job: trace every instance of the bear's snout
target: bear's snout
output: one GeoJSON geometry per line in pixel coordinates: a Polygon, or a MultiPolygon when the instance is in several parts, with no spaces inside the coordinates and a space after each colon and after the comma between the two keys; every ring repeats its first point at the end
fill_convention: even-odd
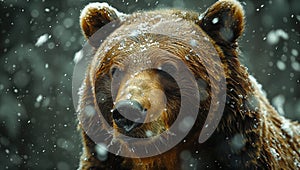
{"type": "Polygon", "coordinates": [[[144,121],[145,121],[146,115],[147,110],[137,101],[135,100],[122,100],[115,104],[115,108],[114,108],[112,113],[113,119],[116,125],[121,129],[127,132],[129,132],[133,129],[138,127],[141,126],[144,121]]]}

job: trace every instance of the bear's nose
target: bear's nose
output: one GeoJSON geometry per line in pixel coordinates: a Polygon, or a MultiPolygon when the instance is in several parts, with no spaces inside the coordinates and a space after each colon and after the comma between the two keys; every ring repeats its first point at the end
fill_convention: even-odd
{"type": "Polygon", "coordinates": [[[122,100],[124,101],[120,101],[115,104],[115,107],[112,113],[113,118],[117,126],[127,132],[129,132],[133,129],[142,125],[146,117],[146,114],[147,110],[143,108],[141,104],[138,102],[134,100],[122,100]]]}

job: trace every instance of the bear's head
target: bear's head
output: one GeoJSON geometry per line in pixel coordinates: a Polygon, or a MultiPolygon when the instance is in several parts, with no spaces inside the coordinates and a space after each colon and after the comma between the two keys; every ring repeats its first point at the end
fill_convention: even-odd
{"type": "Polygon", "coordinates": [[[178,119],[183,120],[177,124],[179,131],[191,130],[190,135],[195,135],[195,131],[199,132],[206,125],[205,121],[212,123],[214,118],[216,125],[222,117],[213,114],[209,116],[209,111],[229,113],[231,107],[221,107],[222,103],[229,102],[234,99],[235,105],[239,104],[239,95],[244,95],[250,86],[243,84],[247,76],[245,71],[238,61],[237,40],[244,30],[244,13],[240,4],[233,0],[220,0],[214,4],[202,14],[187,11],[171,10],[143,11],[129,15],[119,12],[105,3],[93,3],[85,7],[80,18],[82,31],[94,51],[93,56],[88,68],[82,89],[79,111],[83,114],[79,117],[81,124],[87,124],[85,131],[96,136],[103,132],[111,140],[119,140],[121,144],[130,143],[127,139],[120,137],[121,134],[133,138],[142,138],[155,137],[169,130],[178,119]],[[92,128],[91,124],[97,124],[96,129],[92,128]],[[86,112],[98,113],[91,114],[86,112]]]}

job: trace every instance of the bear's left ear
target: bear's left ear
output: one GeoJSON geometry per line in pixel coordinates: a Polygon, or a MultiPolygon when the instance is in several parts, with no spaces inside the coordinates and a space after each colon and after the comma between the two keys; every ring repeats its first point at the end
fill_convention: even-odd
{"type": "Polygon", "coordinates": [[[127,15],[120,12],[106,3],[101,3],[95,2],[97,3],[91,3],[86,6],[82,11],[80,17],[80,22],[81,28],[85,37],[88,39],[89,38],[99,29],[110,22],[118,19],[122,19],[122,18],[127,15]]]}
{"type": "Polygon", "coordinates": [[[241,35],[244,29],[244,11],[241,5],[238,1],[234,0],[220,0],[214,4],[210,7],[208,8],[206,12],[200,15],[198,24],[199,24],[202,29],[211,37],[215,40],[216,44],[221,42],[227,44],[229,43],[231,45],[236,42],[237,38],[241,35]]]}

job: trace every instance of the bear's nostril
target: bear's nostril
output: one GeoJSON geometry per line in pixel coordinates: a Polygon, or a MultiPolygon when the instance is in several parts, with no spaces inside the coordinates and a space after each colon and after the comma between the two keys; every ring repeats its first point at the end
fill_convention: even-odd
{"type": "Polygon", "coordinates": [[[112,113],[112,118],[113,116],[114,121],[118,127],[128,132],[135,128],[136,127],[140,126],[144,122],[146,115],[146,109],[144,109],[141,105],[141,104],[136,101],[132,100],[123,100],[125,101],[121,101],[115,104],[115,108],[112,113]]]}
{"type": "Polygon", "coordinates": [[[114,109],[112,113],[113,119],[118,122],[120,120],[125,118],[119,113],[119,111],[117,109],[114,109]]]}

